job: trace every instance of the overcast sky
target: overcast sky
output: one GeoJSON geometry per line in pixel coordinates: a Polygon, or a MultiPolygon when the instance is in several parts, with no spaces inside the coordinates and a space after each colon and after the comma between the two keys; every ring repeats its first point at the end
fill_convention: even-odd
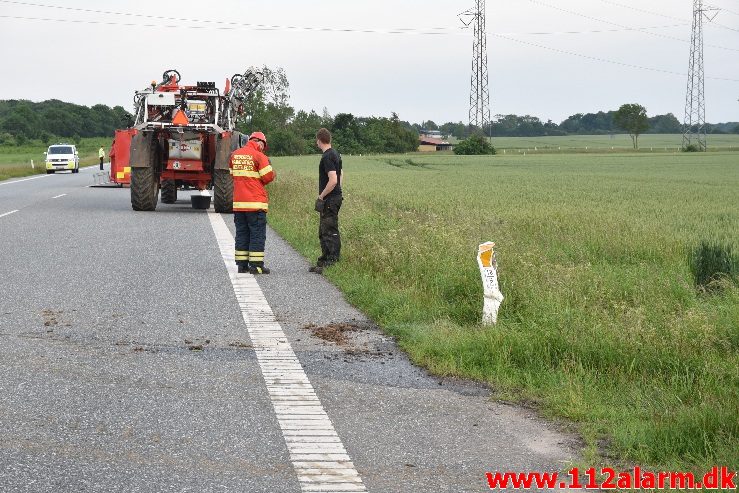
{"type": "MultiPolygon", "coordinates": [[[[395,111],[405,121],[468,121],[473,31],[460,29],[459,13],[474,6],[474,0],[399,1],[395,0],[249,1],[222,0],[208,2],[185,0],[171,2],[64,0],[0,1],[0,42],[3,64],[0,80],[0,99],[61,100],[88,105],[121,105],[131,112],[133,93],[170,68],[178,68],[185,82],[213,79],[222,89],[225,79],[251,65],[284,68],[290,81],[291,104],[299,109],[383,116],[395,111]],[[267,30],[256,25],[275,26],[267,30]]],[[[616,109],[623,103],[642,103],[651,115],[671,112],[683,121],[693,1],[689,0],[487,0],[487,43],[492,114],[528,114],[559,122],[574,113],[616,109]],[[593,58],[642,67],[638,68],[599,61],[593,58]]],[[[706,116],[709,122],[739,121],[739,0],[710,0],[711,5],[725,8],[705,29],[706,116]]]]}

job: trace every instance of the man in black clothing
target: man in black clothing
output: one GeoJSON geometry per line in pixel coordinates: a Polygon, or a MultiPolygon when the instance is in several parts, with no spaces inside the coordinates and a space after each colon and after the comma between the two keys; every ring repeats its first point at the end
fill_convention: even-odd
{"type": "Polygon", "coordinates": [[[318,259],[316,265],[310,268],[310,272],[322,273],[324,268],[333,264],[339,260],[341,245],[340,235],[338,227],[338,214],[343,200],[342,193],[342,160],[340,155],[331,145],[331,134],[327,129],[321,128],[316,135],[316,144],[323,153],[319,166],[319,194],[316,204],[316,210],[320,213],[319,236],[322,254],[318,259]]]}

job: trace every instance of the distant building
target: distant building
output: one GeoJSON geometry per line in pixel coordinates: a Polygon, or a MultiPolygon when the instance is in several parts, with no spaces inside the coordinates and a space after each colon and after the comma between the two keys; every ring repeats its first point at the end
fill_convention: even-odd
{"type": "Polygon", "coordinates": [[[447,142],[440,138],[434,138],[423,135],[419,136],[419,145],[418,152],[432,152],[448,150],[453,150],[453,145],[447,142]]]}

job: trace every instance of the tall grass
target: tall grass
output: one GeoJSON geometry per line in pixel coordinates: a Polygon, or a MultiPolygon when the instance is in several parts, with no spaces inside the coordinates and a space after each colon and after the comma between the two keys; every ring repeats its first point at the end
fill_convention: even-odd
{"type": "Polygon", "coordinates": [[[724,282],[734,282],[739,280],[739,255],[734,254],[732,244],[727,244],[713,243],[706,241],[702,241],[693,251],[690,259],[691,269],[697,286],[707,291],[715,291],[720,289],[725,286],[724,282]]]}
{"type": "MultiPolygon", "coordinates": [[[[693,245],[706,238],[728,243],[739,237],[739,165],[732,153],[644,155],[635,154],[468,157],[456,156],[415,156],[410,160],[387,157],[345,157],[345,200],[340,219],[344,245],[341,262],[326,272],[351,300],[395,336],[414,361],[436,373],[477,379],[491,384],[499,398],[536,403],[543,413],[574,421],[592,449],[603,443],[621,460],[662,467],[700,468],[719,463],[736,468],[739,462],[739,290],[734,285],[715,297],[697,293],[686,257],[693,245]],[[475,256],[478,243],[496,241],[504,300],[496,327],[480,327],[482,292],[475,256]]],[[[270,223],[307,257],[318,257],[317,220],[311,206],[316,191],[317,157],[273,159],[279,177],[271,191],[270,223]]]]}

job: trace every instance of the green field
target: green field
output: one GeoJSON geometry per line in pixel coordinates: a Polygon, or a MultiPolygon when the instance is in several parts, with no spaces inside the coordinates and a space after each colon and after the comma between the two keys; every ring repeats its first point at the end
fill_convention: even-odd
{"type": "MultiPolygon", "coordinates": [[[[518,151],[530,153],[537,152],[595,152],[599,153],[605,151],[633,152],[633,147],[631,139],[628,134],[614,134],[613,136],[607,135],[600,135],[594,136],[580,135],[553,137],[496,137],[492,139],[493,145],[501,152],[518,151]]],[[[677,152],[682,146],[682,135],[676,134],[644,134],[639,137],[639,153],[660,152],[677,152]]],[[[707,136],[707,143],[709,151],[725,151],[730,150],[739,151],[739,134],[716,134],[707,136]]]]}
{"type": "MultiPolygon", "coordinates": [[[[44,153],[49,146],[37,140],[22,146],[10,146],[4,145],[0,146],[0,180],[40,173],[45,173],[44,161],[45,157],[44,153]],[[31,160],[34,160],[34,168],[31,167],[31,160]]],[[[98,149],[102,145],[106,151],[106,159],[112,142],[111,138],[83,138],[77,147],[79,152],[81,165],[90,165],[98,162],[98,149]]]]}
{"type": "MultiPolygon", "coordinates": [[[[709,153],[496,155],[492,157],[420,156],[345,157],[346,181],[341,223],[344,245],[342,261],[325,274],[358,306],[395,337],[415,362],[442,376],[460,376],[490,383],[497,398],[533,404],[543,414],[574,425],[587,442],[586,460],[700,470],[716,463],[739,467],[739,288],[730,285],[723,294],[706,295],[695,289],[688,263],[689,251],[703,239],[735,242],[739,237],[739,153],[709,153]],[[478,243],[496,241],[504,300],[496,327],[481,327],[482,288],[475,257],[478,243]]],[[[314,260],[319,253],[316,215],[311,208],[317,192],[317,156],[272,159],[279,178],[271,187],[270,224],[305,255],[314,260]]]]}

